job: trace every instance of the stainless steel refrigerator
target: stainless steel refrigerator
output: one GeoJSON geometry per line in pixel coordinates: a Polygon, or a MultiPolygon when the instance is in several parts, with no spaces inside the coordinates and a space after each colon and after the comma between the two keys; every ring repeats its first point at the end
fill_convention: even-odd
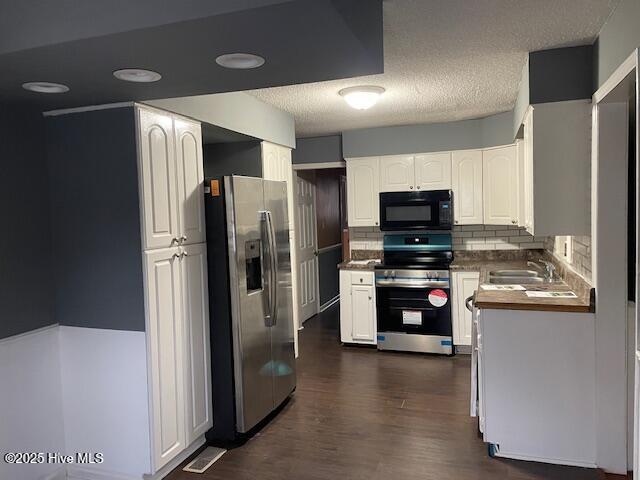
{"type": "Polygon", "coordinates": [[[210,300],[213,408],[214,426],[206,435],[210,444],[225,444],[244,439],[284,402],[296,387],[291,270],[286,183],[241,176],[226,176],[206,179],[205,199],[210,300]]]}

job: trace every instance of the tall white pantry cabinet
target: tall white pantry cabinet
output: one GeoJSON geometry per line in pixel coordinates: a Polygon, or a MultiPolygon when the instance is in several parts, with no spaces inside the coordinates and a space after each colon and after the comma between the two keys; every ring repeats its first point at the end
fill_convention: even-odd
{"type": "Polygon", "coordinates": [[[212,425],[212,407],[207,270],[203,189],[204,174],[203,169],[201,127],[199,123],[164,112],[136,106],[141,222],[143,249],[149,394],[149,407],[152,474],[157,472],[202,437],[212,425]]]}

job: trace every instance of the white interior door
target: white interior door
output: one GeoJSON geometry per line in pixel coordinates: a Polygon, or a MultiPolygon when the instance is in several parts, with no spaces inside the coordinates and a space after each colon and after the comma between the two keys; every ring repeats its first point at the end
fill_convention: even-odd
{"type": "Polygon", "coordinates": [[[316,204],[315,185],[296,175],[296,191],[297,199],[296,204],[298,224],[297,252],[299,291],[300,307],[300,320],[303,322],[314,315],[318,313],[319,302],[318,295],[318,266],[316,220],[316,204]]]}

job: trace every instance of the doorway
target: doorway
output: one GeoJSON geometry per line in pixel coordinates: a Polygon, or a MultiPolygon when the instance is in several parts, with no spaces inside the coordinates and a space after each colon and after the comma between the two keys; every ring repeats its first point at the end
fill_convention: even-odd
{"type": "Polygon", "coordinates": [[[638,314],[637,252],[638,248],[637,222],[638,188],[638,134],[637,121],[638,53],[636,50],[593,95],[592,194],[593,282],[596,289],[596,456],[598,466],[608,472],[624,474],[631,469],[638,473],[639,442],[638,423],[640,416],[640,359],[636,337],[638,314]]]}
{"type": "Polygon", "coordinates": [[[303,323],[318,313],[325,310],[339,301],[339,277],[337,267],[343,257],[342,227],[345,222],[346,200],[344,187],[346,175],[346,168],[305,168],[298,165],[295,171],[297,224],[296,228],[298,237],[297,247],[300,276],[299,280],[300,318],[303,323]]]}

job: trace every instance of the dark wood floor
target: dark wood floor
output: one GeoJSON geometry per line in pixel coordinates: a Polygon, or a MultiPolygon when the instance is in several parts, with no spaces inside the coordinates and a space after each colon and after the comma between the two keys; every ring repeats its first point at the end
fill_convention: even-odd
{"type": "Polygon", "coordinates": [[[228,452],[203,475],[191,474],[177,470],[166,478],[173,480],[273,480],[277,479],[314,480],[326,479],[409,480],[470,480],[489,479],[548,480],[597,479],[603,477],[593,470],[489,458],[485,444],[478,438],[476,421],[469,417],[469,357],[460,355],[453,358],[382,352],[373,349],[340,346],[338,330],[338,307],[307,321],[300,337],[300,357],[298,365],[298,385],[296,393],[280,414],[246,445],[228,452]]]}

